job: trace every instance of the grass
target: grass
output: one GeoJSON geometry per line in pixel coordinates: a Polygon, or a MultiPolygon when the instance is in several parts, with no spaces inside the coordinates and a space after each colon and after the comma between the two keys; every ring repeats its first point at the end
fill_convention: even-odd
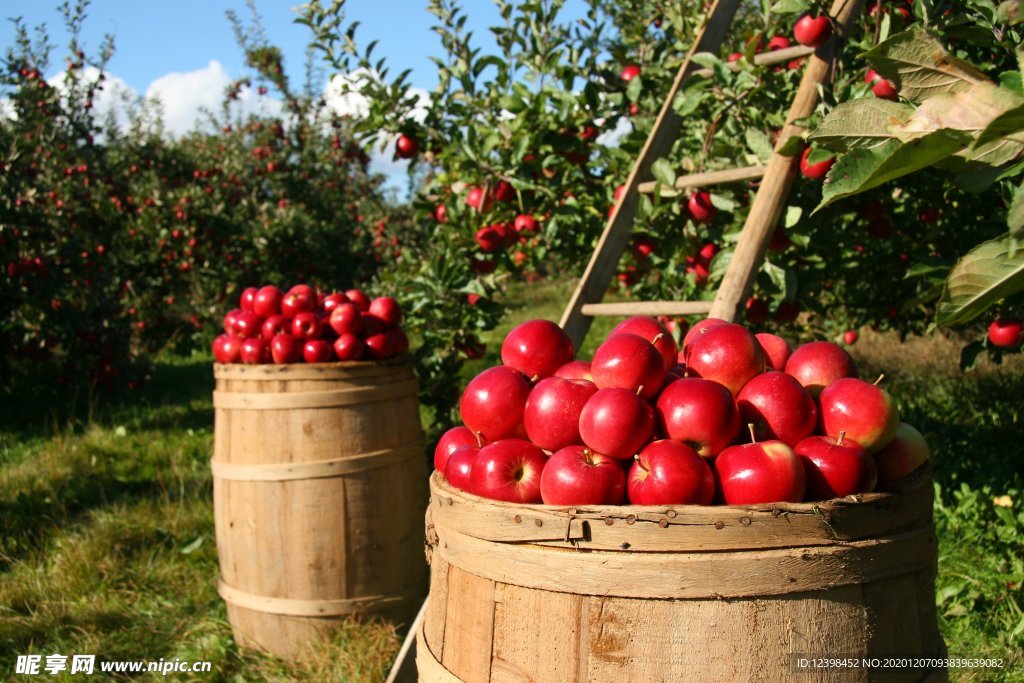
{"type": "MultiPolygon", "coordinates": [[[[380,680],[398,649],[400,634],[389,624],[348,622],[331,642],[317,645],[304,663],[287,662],[236,648],[215,583],[218,572],[211,505],[212,379],[208,357],[161,359],[145,388],[90,412],[88,396],[72,400],[51,390],[44,377],[20,377],[0,399],[0,649],[0,680],[12,674],[16,654],[94,653],[101,659],[203,660],[213,662],[213,672],[194,677],[204,681],[380,680]]],[[[935,515],[940,541],[937,595],[942,633],[952,654],[1007,656],[1024,650],[1024,466],[1022,462],[1024,358],[1017,356],[999,368],[985,362],[966,376],[956,369],[958,344],[938,337],[898,344],[893,338],[866,332],[852,349],[866,376],[885,371],[889,389],[900,399],[903,418],[919,427],[932,443],[938,493],[935,515]]],[[[557,282],[511,289],[509,314],[501,328],[487,334],[488,356],[466,368],[459,382],[496,361],[502,336],[511,326],[531,317],[558,318],[572,286],[557,282]]],[[[950,672],[955,681],[1024,681],[1024,667],[1018,658],[1015,671],[950,672]]],[[[612,321],[597,321],[582,354],[587,355],[608,330],[612,321]]],[[[132,680],[164,678],[150,673],[132,680]]]]}

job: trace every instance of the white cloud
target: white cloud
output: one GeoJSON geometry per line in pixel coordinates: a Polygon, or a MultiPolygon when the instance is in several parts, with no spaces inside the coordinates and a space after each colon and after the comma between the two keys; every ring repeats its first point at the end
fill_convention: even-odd
{"type": "Polygon", "coordinates": [[[224,96],[224,91],[231,79],[220,62],[212,59],[205,68],[187,72],[172,72],[152,82],[146,92],[146,98],[158,98],[161,103],[165,128],[168,132],[179,135],[193,130],[201,114],[201,109],[217,110],[224,96]]]}
{"type": "Polygon", "coordinates": [[[600,145],[608,147],[618,147],[623,137],[632,132],[633,128],[632,122],[626,117],[619,117],[617,121],[614,129],[604,131],[597,137],[595,142],[600,145]]]}

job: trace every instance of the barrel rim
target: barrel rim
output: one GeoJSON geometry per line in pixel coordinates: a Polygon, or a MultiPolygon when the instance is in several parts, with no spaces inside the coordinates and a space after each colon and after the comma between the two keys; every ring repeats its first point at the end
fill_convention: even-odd
{"type": "Polygon", "coordinates": [[[401,368],[411,365],[411,355],[407,353],[382,360],[338,361],[326,363],[301,363],[279,364],[270,363],[258,364],[233,363],[229,364],[213,363],[214,376],[218,379],[247,379],[251,380],[270,379],[292,379],[292,377],[282,377],[282,375],[327,375],[334,370],[363,370],[401,368]]]}

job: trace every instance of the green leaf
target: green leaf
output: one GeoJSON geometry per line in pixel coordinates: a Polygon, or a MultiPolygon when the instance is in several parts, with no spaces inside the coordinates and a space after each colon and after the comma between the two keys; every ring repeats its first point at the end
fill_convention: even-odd
{"type": "Polygon", "coordinates": [[[772,155],[773,151],[771,141],[767,134],[762,131],[755,128],[747,128],[745,132],[745,138],[748,149],[755,154],[762,163],[766,163],[772,155]]]}
{"type": "Polygon", "coordinates": [[[999,22],[1011,25],[1016,25],[1024,21],[1024,15],[1021,11],[1019,0],[1005,0],[998,6],[996,15],[999,22]]]}
{"type": "Polygon", "coordinates": [[[1012,257],[1013,241],[1007,234],[999,238],[985,242],[971,250],[955,265],[947,279],[945,289],[937,307],[937,325],[947,327],[969,322],[1000,300],[1024,290],[1024,250],[1017,250],[1012,257]]]}
{"type": "Polygon", "coordinates": [[[670,162],[664,158],[658,158],[651,164],[651,173],[655,180],[669,188],[675,187],[676,176],[675,172],[670,162]]]}
{"type": "Polygon", "coordinates": [[[1010,205],[1008,210],[1007,223],[1009,230],[1009,234],[1012,239],[1021,239],[1024,235],[1024,183],[1014,190],[1010,205]]]}
{"type": "Polygon", "coordinates": [[[778,148],[777,152],[782,156],[787,157],[792,157],[801,153],[805,146],[805,143],[802,137],[793,135],[789,137],[782,146],[778,148]]]}
{"type": "Polygon", "coordinates": [[[891,140],[876,148],[857,148],[840,157],[830,171],[823,187],[823,198],[814,213],[840,199],[863,192],[892,180],[929,166],[963,148],[971,138],[960,132],[940,130],[907,143],[891,140]]]}
{"type": "Polygon", "coordinates": [[[808,137],[809,141],[814,142],[842,150],[857,148],[871,148],[880,146],[893,138],[889,127],[906,123],[915,111],[912,107],[904,103],[893,102],[873,97],[868,97],[841,103],[834,108],[808,137]]]}
{"type": "Polygon", "coordinates": [[[1024,103],[1014,108],[1005,111],[991,120],[978,137],[975,146],[980,146],[1011,134],[1024,130],[1024,103]]]}
{"type": "Polygon", "coordinates": [[[968,88],[971,84],[991,82],[983,73],[972,65],[951,55],[936,37],[920,26],[915,27],[893,36],[866,53],[865,57],[879,74],[895,83],[901,96],[918,103],[929,97],[942,93],[956,92],[968,88]]]}
{"type": "Polygon", "coordinates": [[[985,345],[983,341],[978,340],[971,343],[961,349],[960,359],[959,363],[961,371],[967,371],[974,368],[978,358],[985,349],[985,345]]]}
{"type": "Polygon", "coordinates": [[[642,91],[643,85],[642,77],[638,75],[630,80],[627,86],[626,94],[630,102],[636,102],[640,97],[642,91]]]}
{"type": "Polygon", "coordinates": [[[777,0],[771,8],[772,14],[785,14],[800,13],[810,9],[810,3],[805,0],[777,0]]]}

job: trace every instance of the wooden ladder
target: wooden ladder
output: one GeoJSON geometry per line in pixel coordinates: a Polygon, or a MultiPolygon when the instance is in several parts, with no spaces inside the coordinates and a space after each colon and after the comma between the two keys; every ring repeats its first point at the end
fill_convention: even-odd
{"type": "Polygon", "coordinates": [[[655,160],[668,154],[679,133],[681,120],[672,105],[676,95],[691,77],[705,73],[693,59],[698,52],[717,54],[742,0],[715,0],[704,25],[684,61],[669,91],[651,132],[626,182],[622,198],[614,208],[583,275],[564,312],[560,324],[579,350],[595,316],[672,315],[702,315],[735,321],[740,305],[750,293],[769,241],[784,208],[798,169],[798,156],[784,156],[777,151],[790,137],[800,135],[804,129],[796,122],[813,113],[818,102],[819,87],[827,82],[850,24],[860,14],[863,0],[834,0],[830,12],[834,20],[833,36],[821,47],[813,49],[800,46],[759,54],[753,59],[757,64],[768,65],[782,63],[801,57],[809,57],[799,88],[793,100],[776,148],[767,164],[681,176],[675,181],[674,190],[691,189],[761,178],[760,185],[721,284],[712,301],[661,301],[602,303],[620,259],[628,245],[640,195],[658,192],[659,183],[653,182],[651,166],[655,160]]]}

